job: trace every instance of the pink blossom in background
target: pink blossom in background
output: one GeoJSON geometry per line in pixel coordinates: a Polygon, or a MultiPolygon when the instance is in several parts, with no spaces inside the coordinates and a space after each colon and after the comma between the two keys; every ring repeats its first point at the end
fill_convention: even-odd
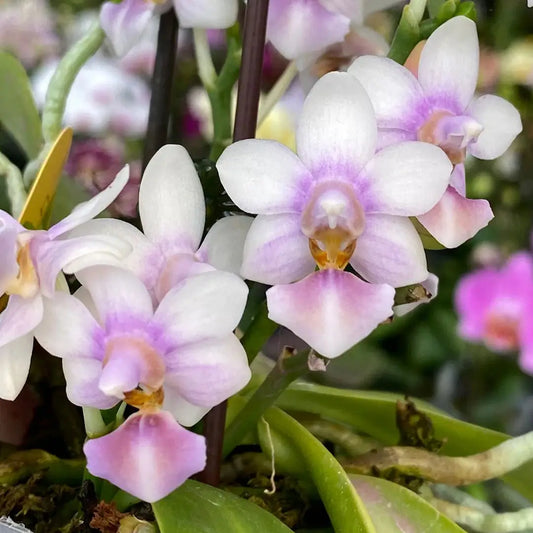
{"type": "Polygon", "coordinates": [[[528,252],[519,252],[511,256],[502,268],[498,269],[491,267],[478,270],[463,277],[456,288],[455,297],[455,305],[459,320],[458,332],[466,340],[482,342],[490,349],[499,352],[519,351],[519,364],[525,372],[533,375],[533,256],[528,252]]]}

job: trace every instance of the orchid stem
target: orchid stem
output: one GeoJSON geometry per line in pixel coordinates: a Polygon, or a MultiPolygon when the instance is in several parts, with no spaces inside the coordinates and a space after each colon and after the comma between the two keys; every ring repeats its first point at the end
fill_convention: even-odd
{"type": "Polygon", "coordinates": [[[223,456],[227,456],[242,440],[247,433],[253,429],[265,411],[271,407],[284,390],[295,380],[309,372],[308,361],[309,351],[307,350],[295,354],[291,349],[286,348],[275,366],[226,430],[223,449],[223,456]]]}
{"type": "Polygon", "coordinates": [[[266,302],[263,302],[260,306],[256,314],[241,339],[241,343],[246,351],[249,363],[251,363],[259,353],[265,343],[279,326],[268,318],[268,311],[266,302]]]}
{"type": "Polygon", "coordinates": [[[11,213],[14,218],[18,218],[25,204],[27,197],[27,195],[20,170],[6,157],[0,153],[0,175],[4,176],[6,185],[7,193],[10,203],[11,213]]]}
{"type": "Polygon", "coordinates": [[[214,89],[218,77],[213,63],[206,31],[205,29],[194,28],[193,31],[194,47],[199,77],[205,89],[209,91],[214,89]]]}
{"type": "Polygon", "coordinates": [[[177,49],[177,38],[178,24],[174,9],[172,9],[161,15],[158,33],[157,50],[151,84],[151,96],[149,114],[143,158],[144,169],[153,156],[167,141],[171,101],[171,97],[177,49]]]}
{"type": "Polygon", "coordinates": [[[298,71],[295,61],[291,61],[287,66],[282,74],[278,79],[275,84],[261,103],[257,121],[258,126],[259,128],[276,104],[286,92],[289,87],[296,76],[298,71]]]}

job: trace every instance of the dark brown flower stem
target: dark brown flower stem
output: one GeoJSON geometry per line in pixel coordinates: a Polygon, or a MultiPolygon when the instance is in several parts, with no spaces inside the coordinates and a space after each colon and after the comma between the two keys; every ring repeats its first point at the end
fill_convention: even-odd
{"type": "MultiPolygon", "coordinates": [[[[241,68],[240,72],[233,140],[235,141],[255,137],[260,91],[268,7],[269,0],[248,0],[245,15],[243,34],[243,44],[241,68]]],[[[205,435],[207,443],[207,461],[205,469],[199,476],[200,480],[216,487],[220,480],[220,469],[226,412],[226,401],[211,410],[205,418],[205,435]]]]}
{"type": "Polygon", "coordinates": [[[171,94],[177,49],[177,40],[178,22],[173,8],[160,16],[156,56],[151,85],[151,97],[147,130],[144,148],[143,165],[143,170],[157,150],[167,142],[167,138],[171,103],[171,94]]]}

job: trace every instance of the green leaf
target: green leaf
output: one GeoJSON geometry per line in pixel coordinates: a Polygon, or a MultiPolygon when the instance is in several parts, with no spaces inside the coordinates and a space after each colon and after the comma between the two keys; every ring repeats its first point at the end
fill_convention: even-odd
{"type": "Polygon", "coordinates": [[[361,500],[346,473],[332,454],[306,429],[293,418],[279,409],[271,408],[264,414],[264,419],[273,432],[283,435],[285,442],[293,448],[291,454],[298,453],[320,495],[322,501],[327,511],[334,529],[336,533],[376,533],[374,526],[361,500]]]}
{"type": "Polygon", "coordinates": [[[81,185],[72,178],[62,174],[51,207],[51,212],[49,216],[49,221],[47,221],[47,227],[58,222],[70,214],[74,207],[80,203],[89,200],[91,196],[81,185]]]}
{"type": "Polygon", "coordinates": [[[427,502],[412,491],[394,483],[382,479],[366,476],[350,475],[351,480],[364,503],[374,523],[379,524],[379,533],[386,533],[423,533],[431,531],[431,533],[464,533],[464,530],[439,512],[427,502]]]}
{"type": "Polygon", "coordinates": [[[152,504],[153,510],[161,533],[248,533],[252,532],[285,533],[291,533],[290,529],[281,522],[273,515],[251,502],[219,489],[189,479],[183,485],[166,497],[152,504]]]}
{"type": "MultiPolygon", "coordinates": [[[[303,382],[295,382],[278,398],[277,405],[285,409],[313,413],[329,419],[347,424],[359,432],[367,434],[377,439],[385,445],[394,445],[398,443],[399,435],[396,425],[396,402],[402,396],[390,393],[344,390],[303,382]]],[[[441,451],[443,455],[459,456],[468,455],[487,450],[510,438],[508,435],[452,418],[441,411],[420,400],[415,400],[418,409],[430,416],[435,430],[435,438],[445,441],[441,451]]],[[[503,477],[506,482],[527,498],[533,500],[533,460],[503,477]]]]}
{"type": "Polygon", "coordinates": [[[33,159],[38,155],[42,142],[40,118],[32,96],[29,80],[23,67],[15,57],[5,51],[0,51],[0,121],[25,152],[29,159],[33,159]]]}

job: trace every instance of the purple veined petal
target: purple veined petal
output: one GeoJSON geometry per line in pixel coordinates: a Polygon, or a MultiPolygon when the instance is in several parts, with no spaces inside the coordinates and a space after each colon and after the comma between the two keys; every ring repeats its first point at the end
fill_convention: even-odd
{"type": "Polygon", "coordinates": [[[324,49],[330,45],[342,41],[349,30],[350,20],[342,14],[326,9],[319,0],[270,0],[267,25],[267,38],[280,53],[288,59],[296,59],[302,56],[324,49]]]}
{"type": "Polygon", "coordinates": [[[473,97],[477,82],[479,65],[479,46],[475,22],[463,16],[452,17],[433,32],[427,41],[421,53],[418,71],[418,79],[427,96],[436,101],[445,101],[456,107],[455,112],[461,113],[468,105],[473,97]]]}
{"type": "Polygon", "coordinates": [[[17,243],[17,235],[19,232],[13,227],[5,225],[0,218],[0,250],[2,250],[2,260],[0,263],[0,294],[4,294],[6,287],[17,275],[19,271],[19,266],[17,260],[17,252],[18,248],[17,243]]]}
{"type": "Polygon", "coordinates": [[[6,400],[12,401],[18,396],[24,386],[29,372],[33,343],[33,336],[31,333],[22,335],[7,344],[0,346],[0,398],[6,400]]]}
{"type": "Polygon", "coordinates": [[[180,27],[187,28],[222,29],[230,27],[236,22],[238,13],[238,0],[173,0],[175,8],[179,21],[180,27]]]}
{"type": "Polygon", "coordinates": [[[290,149],[278,142],[269,140],[248,139],[233,144],[227,147],[216,163],[221,182],[231,199],[244,211],[255,214],[267,214],[296,213],[300,212],[305,202],[308,190],[313,179],[306,167],[290,149]]]}
{"type": "Polygon", "coordinates": [[[417,137],[416,132],[412,132],[404,130],[398,129],[385,129],[378,129],[378,133],[377,152],[388,146],[408,141],[416,141],[417,137]]]}
{"type": "Polygon", "coordinates": [[[453,167],[445,153],[435,145],[414,141],[410,141],[396,145],[388,146],[376,154],[365,168],[364,173],[368,180],[363,183],[363,191],[361,199],[367,213],[381,213],[393,215],[409,216],[418,215],[426,212],[434,206],[444,193],[448,185],[453,167]]]}
{"type": "MultiPolygon", "coordinates": [[[[152,288],[162,267],[164,259],[159,248],[149,241],[147,237],[133,225],[119,219],[98,218],[87,222],[74,229],[68,234],[68,238],[104,235],[114,237],[126,243],[131,247],[131,251],[123,256],[109,254],[100,258],[101,264],[105,264],[122,267],[132,272],[143,281],[148,288],[152,288]]],[[[72,267],[77,265],[68,265],[72,267]]]]}
{"type": "Polygon", "coordinates": [[[66,382],[66,393],[70,402],[79,406],[86,406],[101,409],[107,409],[112,407],[117,404],[119,400],[115,397],[107,395],[99,389],[99,383],[102,371],[102,363],[97,359],[86,357],[76,357],[62,360],[63,371],[66,382]]]}
{"type": "Polygon", "coordinates": [[[358,238],[354,253],[350,261],[355,270],[371,283],[386,283],[394,287],[400,287],[424,281],[428,276],[426,260],[424,249],[418,233],[408,218],[386,215],[379,215],[373,214],[366,217],[364,233],[358,238]]]}
{"type": "Polygon", "coordinates": [[[194,252],[198,249],[204,229],[205,219],[205,202],[201,184],[192,160],[185,148],[179,145],[165,145],[154,155],[148,164],[142,178],[139,194],[139,211],[144,233],[154,243],[175,247],[176,251],[194,252]]]}
{"type": "Polygon", "coordinates": [[[466,197],[466,182],[465,167],[463,163],[455,165],[450,178],[450,185],[461,195],[466,197]]]}
{"type": "Polygon", "coordinates": [[[55,291],[57,276],[62,269],[67,273],[73,273],[93,265],[113,263],[127,255],[131,250],[130,245],[121,239],[110,235],[97,235],[78,237],[62,240],[50,240],[39,236],[34,237],[30,245],[34,256],[41,289],[44,295],[52,297],[55,291]]]}
{"type": "Polygon", "coordinates": [[[392,315],[392,307],[394,299],[394,289],[388,285],[366,283],[348,272],[336,270],[322,270],[308,276],[299,282],[287,285],[278,285],[271,288],[266,293],[270,319],[288,328],[310,345],[315,351],[331,359],[340,355],[364,338],[382,322],[392,315]]]}
{"type": "Polygon", "coordinates": [[[315,262],[309,250],[309,240],[301,231],[301,216],[296,214],[281,214],[279,215],[259,215],[253,222],[244,245],[243,262],[241,273],[244,278],[268,284],[288,283],[299,280],[315,270],[315,262]]]}
{"type": "Polygon", "coordinates": [[[170,412],[173,416],[182,426],[190,427],[198,422],[208,413],[211,408],[194,405],[186,400],[179,393],[176,388],[169,386],[164,388],[164,398],[163,409],[170,412]]]}
{"type": "Polygon", "coordinates": [[[238,216],[229,216],[219,220],[211,227],[198,251],[195,255],[200,260],[213,266],[217,269],[239,274],[242,267],[244,243],[251,225],[254,219],[250,217],[237,215],[238,216]]]}
{"type": "Polygon", "coordinates": [[[456,288],[455,293],[455,307],[459,317],[459,323],[458,327],[460,335],[465,338],[471,340],[481,340],[485,332],[485,325],[486,313],[496,296],[498,283],[499,274],[496,270],[491,268],[478,271],[467,275],[461,279],[456,288]]]}
{"type": "Polygon", "coordinates": [[[156,301],[160,302],[170,290],[178,285],[186,278],[215,270],[215,268],[209,264],[198,261],[192,253],[173,254],[164,261],[164,265],[160,272],[153,289],[156,301]]]}
{"type": "Polygon", "coordinates": [[[168,292],[159,305],[154,316],[154,322],[163,327],[167,341],[177,347],[196,341],[225,336],[234,330],[239,322],[245,307],[248,291],[246,284],[236,275],[220,271],[212,271],[193,276],[184,280],[177,286],[168,292]]]}
{"type": "Polygon", "coordinates": [[[414,302],[396,305],[393,307],[395,316],[402,316],[410,312],[416,308],[421,304],[428,303],[437,296],[438,292],[438,288],[439,280],[437,276],[429,272],[428,278],[421,283],[422,287],[427,291],[428,295],[427,297],[414,302]]]}
{"type": "Polygon", "coordinates": [[[77,273],[78,279],[89,292],[103,324],[106,328],[115,326],[128,328],[129,320],[149,322],[153,315],[153,308],[151,296],[143,283],[130,272],[126,270],[111,266],[95,266],[83,270],[77,273]]]}
{"type": "Polygon", "coordinates": [[[51,298],[43,298],[43,319],[35,329],[34,334],[38,342],[51,354],[63,358],[72,358],[87,357],[102,360],[104,356],[103,341],[103,331],[91,313],[78,298],[66,293],[58,292],[51,298]]]}
{"type": "Polygon", "coordinates": [[[377,127],[373,107],[362,85],[352,76],[343,72],[330,72],[318,80],[306,98],[300,118],[296,136],[297,152],[303,162],[314,176],[352,179],[361,170],[374,154],[377,140],[377,127]]]}
{"type": "Polygon", "coordinates": [[[0,227],[10,228],[14,229],[19,233],[25,231],[29,231],[23,226],[7,212],[0,209],[0,227]]]}
{"type": "Polygon", "coordinates": [[[143,0],[123,0],[119,3],[108,1],[103,4],[100,11],[100,23],[104,31],[111,42],[115,53],[119,56],[125,55],[134,45],[138,43],[140,38],[152,16],[155,4],[149,1],[143,0]]]}
{"type": "Polygon", "coordinates": [[[474,99],[467,109],[467,113],[475,119],[483,126],[483,130],[475,142],[471,143],[468,147],[468,151],[473,155],[481,159],[491,160],[496,158],[503,154],[509,147],[518,134],[522,131],[522,125],[520,115],[518,111],[512,104],[500,97],[492,95],[485,95],[478,98],[474,99]]]}
{"type": "Polygon", "coordinates": [[[117,197],[125,186],[129,179],[129,167],[127,164],[117,175],[111,184],[88,201],[78,204],[67,217],[50,228],[47,232],[50,239],[52,240],[61,235],[98,215],[108,207],[117,197]]]}
{"type": "Polygon", "coordinates": [[[205,468],[206,450],[204,437],[191,432],[181,427],[167,411],[162,411],[155,413],[147,413],[139,412],[132,415],[116,430],[102,437],[87,441],[84,446],[84,452],[87,458],[87,468],[92,475],[106,479],[123,490],[147,502],[154,502],[166,496],[193,475],[205,468]]]}
{"type": "Polygon", "coordinates": [[[371,101],[375,111],[378,129],[395,129],[405,132],[415,132],[425,117],[422,115],[425,99],[423,91],[417,79],[408,69],[388,58],[366,55],[356,59],[348,69],[348,73],[354,76],[359,81],[366,91],[371,101]]]}
{"type": "Polygon", "coordinates": [[[226,336],[198,342],[179,347],[173,352],[166,355],[165,360],[167,370],[165,378],[165,391],[170,387],[175,389],[184,399],[194,405],[202,407],[213,407],[239,391],[247,384],[251,376],[245,351],[235,335],[231,334],[226,336]]]}
{"type": "Polygon", "coordinates": [[[447,248],[455,248],[474,236],[478,231],[486,226],[494,216],[488,201],[483,199],[469,199],[460,194],[454,187],[449,186],[440,201],[428,212],[417,217],[419,221],[438,242],[447,248]]]}
{"type": "Polygon", "coordinates": [[[39,294],[32,298],[25,298],[15,295],[10,295],[6,309],[0,315],[0,347],[6,345],[27,334],[32,332],[43,319],[43,297],[39,294]]]}

